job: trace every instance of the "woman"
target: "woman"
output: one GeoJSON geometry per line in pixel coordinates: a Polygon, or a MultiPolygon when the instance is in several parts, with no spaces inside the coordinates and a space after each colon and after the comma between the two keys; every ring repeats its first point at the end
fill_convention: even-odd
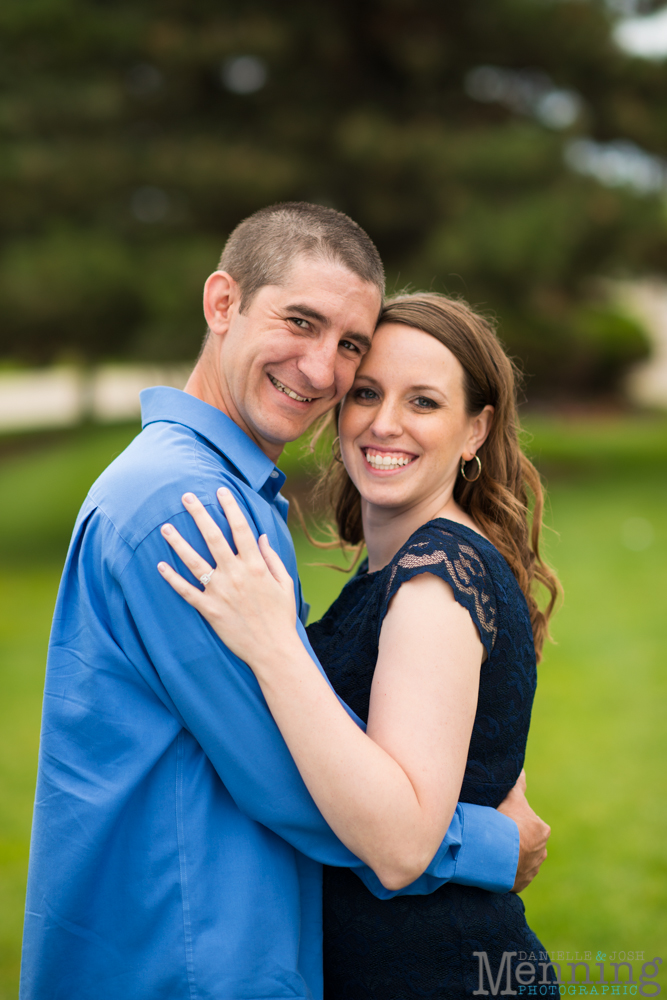
{"type": "MultiPolygon", "coordinates": [[[[345,711],[301,644],[296,630],[293,582],[263,536],[258,545],[228,490],[219,497],[233,530],[238,557],[196,499],[185,501],[223,573],[213,575],[204,594],[162,563],[159,570],[180,594],[201,611],[223,640],[252,668],[308,788],[337,836],[393,890],[411,882],[428,866],[446,831],[458,800],[498,807],[521,774],[536,679],[535,667],[557,591],[557,580],[538,555],[543,497],[538,475],[518,446],[514,370],[488,323],[462,303],[431,293],[399,297],[385,305],[373,343],[337,416],[341,464],[330,469],[338,530],[343,543],[366,543],[368,559],[321,621],[309,627],[309,638],[335,690],[368,725],[365,735],[345,711]],[[543,583],[551,597],[546,610],[540,610],[533,589],[543,583]],[[533,495],[532,529],[529,525],[527,488],[533,495]]],[[[544,948],[526,924],[520,897],[449,884],[427,896],[377,900],[349,870],[325,871],[325,995],[332,1000],[399,1000],[467,996],[479,989],[479,963],[473,952],[486,951],[495,977],[505,952],[537,953],[544,948]]],[[[212,569],[167,525],[164,535],[197,578],[212,569]]]]}

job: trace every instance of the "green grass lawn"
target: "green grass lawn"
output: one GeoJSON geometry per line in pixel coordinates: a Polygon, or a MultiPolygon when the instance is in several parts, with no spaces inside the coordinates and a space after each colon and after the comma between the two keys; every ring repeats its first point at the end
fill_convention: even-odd
{"type": "Polygon", "coordinates": [[[665,665],[667,566],[667,476],[642,479],[609,478],[595,482],[553,484],[551,522],[560,534],[550,539],[549,554],[565,586],[565,602],[552,627],[557,644],[547,648],[541,670],[526,765],[531,799],[536,809],[553,827],[550,855],[538,881],[523,894],[534,926],[551,948],[585,951],[645,950],[648,955],[664,955],[667,938],[667,803],[666,796],[667,730],[664,724],[667,696],[665,665]],[[655,528],[654,542],[640,552],[626,548],[624,526],[632,518],[643,518],[655,528]]]}
{"type": "MultiPolygon", "coordinates": [[[[553,828],[549,858],[538,880],[524,894],[530,922],[549,950],[644,951],[647,958],[664,954],[667,928],[667,809],[664,778],[667,752],[665,656],[667,573],[667,422],[662,417],[582,424],[544,419],[530,421],[533,438],[529,447],[547,473],[550,485],[548,551],[563,580],[567,597],[552,627],[557,644],[548,647],[542,666],[526,765],[531,801],[553,828]]],[[[46,643],[59,574],[76,511],[93,479],[137,432],[134,426],[83,429],[31,439],[0,452],[0,669],[4,693],[0,710],[0,1000],[16,997],[22,916],[46,643]]],[[[324,611],[348,577],[312,563],[332,561],[331,554],[312,549],[300,533],[295,540],[305,592],[315,618],[324,611]]],[[[296,449],[292,449],[285,466],[294,474],[296,449]]]]}

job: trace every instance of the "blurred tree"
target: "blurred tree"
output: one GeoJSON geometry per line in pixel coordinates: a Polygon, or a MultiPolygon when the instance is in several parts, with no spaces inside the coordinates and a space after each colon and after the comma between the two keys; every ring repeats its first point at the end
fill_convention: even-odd
{"type": "Polygon", "coordinates": [[[428,287],[460,294],[499,317],[502,337],[533,377],[529,392],[554,395],[609,390],[626,364],[647,350],[640,330],[605,303],[595,278],[666,271],[667,263],[662,155],[667,155],[664,66],[622,54],[611,39],[615,12],[601,0],[324,0],[245,0],[16,0],[5,0],[0,10],[0,181],[0,355],[41,362],[74,353],[87,360],[106,357],[188,358],[195,355],[204,328],[198,297],[230,228],[254,209],[277,200],[302,199],[324,202],[349,213],[373,235],[387,266],[391,287],[428,287]],[[610,187],[589,174],[604,172],[610,187]],[[596,141],[572,145],[582,135],[596,141]],[[603,145],[623,139],[623,149],[603,145]]]}

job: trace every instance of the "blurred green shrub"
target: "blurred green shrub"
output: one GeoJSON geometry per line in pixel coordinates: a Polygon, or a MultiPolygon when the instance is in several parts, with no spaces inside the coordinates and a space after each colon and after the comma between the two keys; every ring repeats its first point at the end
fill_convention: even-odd
{"type": "Polygon", "coordinates": [[[103,231],[58,228],[32,238],[18,239],[7,245],[0,259],[0,305],[4,318],[1,348],[4,354],[15,353],[34,361],[47,361],[64,348],[69,352],[91,360],[106,355],[113,344],[113,353],[126,351],[145,313],[130,254],[121,241],[103,231]]]}
{"type": "Polygon", "coordinates": [[[617,310],[614,305],[584,300],[558,312],[555,317],[534,316],[533,326],[526,328],[526,317],[518,316],[508,339],[510,350],[534,379],[533,386],[539,387],[540,398],[544,401],[562,399],[573,400],[604,396],[609,397],[622,390],[622,379],[630,366],[650,355],[651,345],[644,327],[632,317],[617,310]]]}
{"type": "Polygon", "coordinates": [[[643,326],[631,317],[601,306],[583,306],[574,314],[572,330],[572,358],[569,367],[569,377],[577,388],[603,391],[616,388],[621,377],[630,365],[647,357],[650,352],[650,344],[643,326]]]}
{"type": "Polygon", "coordinates": [[[57,227],[46,233],[9,242],[0,257],[0,311],[4,317],[0,333],[0,356],[16,356],[34,363],[48,362],[65,354],[86,361],[124,357],[163,360],[189,359],[197,354],[205,328],[200,305],[203,281],[216,264],[217,246],[209,239],[170,240],[156,246],[133,246],[111,231],[57,227]]]}

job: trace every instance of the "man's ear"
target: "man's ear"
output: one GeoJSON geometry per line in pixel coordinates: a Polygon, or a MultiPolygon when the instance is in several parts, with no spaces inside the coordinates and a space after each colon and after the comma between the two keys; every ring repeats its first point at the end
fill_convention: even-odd
{"type": "Polygon", "coordinates": [[[212,334],[222,335],[226,333],[233,315],[240,307],[241,296],[239,285],[226,271],[215,271],[207,280],[204,287],[203,300],[203,308],[208,327],[212,334]]]}

